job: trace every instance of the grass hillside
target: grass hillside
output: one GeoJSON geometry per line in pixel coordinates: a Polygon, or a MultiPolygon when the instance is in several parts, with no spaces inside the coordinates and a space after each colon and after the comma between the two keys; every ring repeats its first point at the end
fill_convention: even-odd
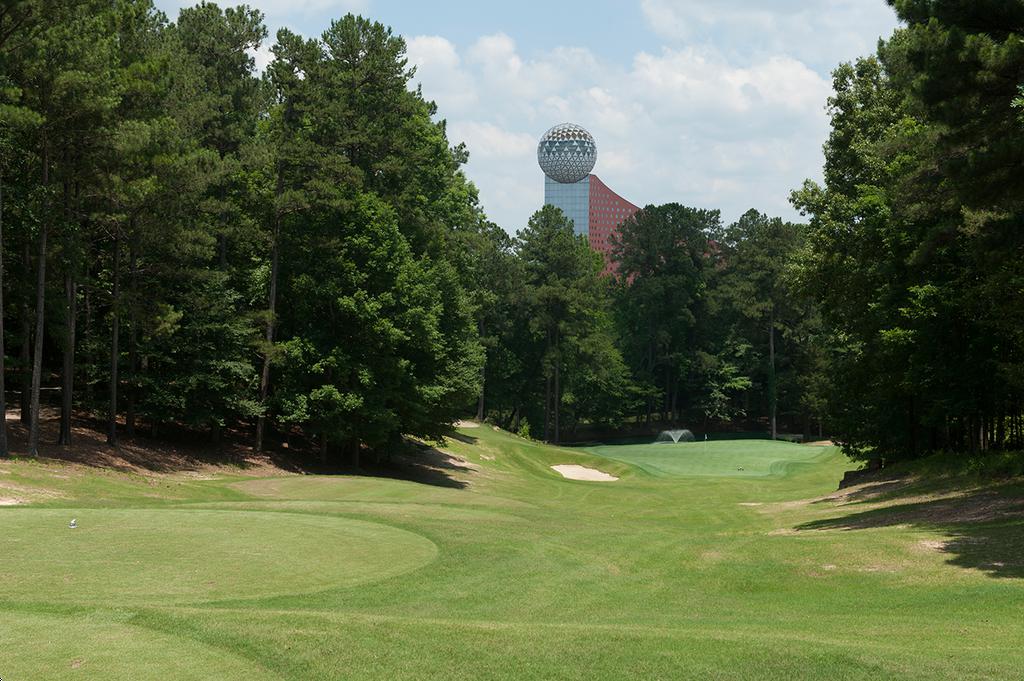
{"type": "Polygon", "coordinates": [[[275,469],[223,466],[185,471],[117,470],[57,461],[0,461],[0,676],[6,681],[45,679],[548,679],[1011,679],[1024,667],[1024,490],[1019,483],[958,485],[887,481],[834,492],[848,463],[835,448],[755,441],[558,449],[482,428],[466,428],[440,452],[425,451],[432,483],[365,477],[300,475],[275,469]],[[617,475],[617,483],[566,481],[550,465],[579,464],[617,475]]]}

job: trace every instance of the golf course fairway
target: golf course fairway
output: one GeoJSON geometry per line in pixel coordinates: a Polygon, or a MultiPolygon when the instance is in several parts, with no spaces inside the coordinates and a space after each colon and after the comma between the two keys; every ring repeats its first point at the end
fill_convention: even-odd
{"type": "Polygon", "coordinates": [[[466,680],[493,679],[1014,679],[1024,677],[1024,532],[1021,484],[1010,482],[978,488],[884,484],[836,494],[837,483],[851,464],[836,448],[752,440],[557,449],[483,427],[467,428],[443,447],[455,463],[434,484],[372,477],[250,473],[230,467],[208,476],[124,473],[46,460],[0,461],[0,566],[0,676],[4,681],[194,679],[406,679],[466,680]],[[581,465],[620,478],[601,483],[565,479],[550,467],[581,465]]]}

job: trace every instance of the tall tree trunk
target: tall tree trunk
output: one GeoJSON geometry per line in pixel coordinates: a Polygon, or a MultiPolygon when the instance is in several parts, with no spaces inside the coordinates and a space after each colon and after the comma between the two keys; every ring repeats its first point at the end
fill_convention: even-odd
{"type": "Polygon", "coordinates": [[[73,405],[75,343],[76,343],[77,288],[69,264],[65,272],[66,318],[66,331],[63,358],[62,393],[62,407],[58,445],[66,446],[71,444],[71,424],[73,405]]]}
{"type": "MultiPolygon", "coordinates": [[[[91,272],[87,265],[85,276],[86,283],[83,289],[84,318],[83,321],[83,347],[88,348],[90,345],[90,341],[92,329],[92,308],[91,287],[89,283],[91,272]]],[[[87,373],[84,387],[85,401],[88,409],[92,409],[93,403],[93,384],[87,373]]],[[[89,262],[88,252],[86,255],[86,263],[89,262]]]]}
{"type": "Polygon", "coordinates": [[[545,374],[545,393],[544,416],[544,442],[550,442],[550,417],[551,399],[552,375],[550,363],[552,342],[550,328],[547,332],[546,354],[544,370],[545,374]]]}
{"type": "MultiPolygon", "coordinates": [[[[31,386],[31,373],[29,369],[31,361],[32,329],[32,316],[29,304],[29,297],[25,296],[22,302],[21,330],[22,334],[20,351],[21,389],[19,398],[20,418],[21,423],[27,425],[31,419],[31,406],[30,402],[31,386]]],[[[32,273],[31,252],[31,246],[27,238],[22,253],[24,276],[28,279],[32,273]]]]}
{"type": "Polygon", "coordinates": [[[5,372],[4,318],[3,293],[3,191],[2,178],[0,178],[0,457],[6,457],[8,453],[8,448],[6,424],[5,372]]]}
{"type": "MultiPolygon", "coordinates": [[[[50,219],[49,205],[43,208],[39,240],[37,269],[35,329],[30,406],[30,415],[28,449],[28,455],[34,457],[38,455],[38,449],[40,430],[40,391],[41,387],[45,308],[45,289],[47,242],[50,219]]],[[[44,202],[49,183],[49,152],[48,143],[44,136],[42,157],[43,165],[43,178],[44,202]]]]}
{"type": "MultiPolygon", "coordinates": [[[[71,444],[71,424],[73,403],[76,311],[76,297],[77,291],[74,275],[75,260],[70,233],[65,239],[64,269],[65,309],[65,330],[63,351],[60,425],[57,441],[58,446],[67,446],[71,444]]],[[[66,225],[70,225],[72,216],[71,199],[71,183],[66,179],[63,184],[64,217],[66,225]]],[[[65,146],[63,158],[67,159],[67,150],[65,146]]]]}
{"type": "Polygon", "coordinates": [[[126,424],[125,433],[129,438],[135,435],[137,383],[137,329],[138,325],[137,314],[138,277],[137,266],[138,236],[134,219],[132,225],[132,232],[130,244],[129,270],[129,326],[126,406],[126,424]]]}
{"type": "Polygon", "coordinates": [[[777,440],[777,393],[775,355],[774,322],[774,303],[771,304],[769,316],[769,398],[771,440],[777,440]]]}
{"type": "Polygon", "coordinates": [[[552,379],[550,370],[545,370],[545,392],[544,415],[544,433],[543,437],[545,442],[550,442],[550,412],[552,379]]]}
{"type": "Polygon", "coordinates": [[[113,246],[113,277],[111,319],[110,373],[108,421],[108,430],[107,443],[111,446],[118,446],[117,422],[118,374],[119,352],[120,293],[119,289],[120,279],[119,273],[120,265],[120,237],[119,228],[115,227],[115,232],[113,246]]]}
{"type": "Polygon", "coordinates": [[[344,449],[347,454],[352,465],[356,469],[360,468],[361,460],[361,449],[359,440],[356,438],[350,438],[345,444],[344,449]]]}
{"type": "Polygon", "coordinates": [[[485,403],[484,384],[483,370],[482,372],[481,381],[481,386],[478,397],[476,415],[476,420],[479,422],[483,422],[485,417],[484,414],[485,403]]]}
{"type": "Polygon", "coordinates": [[[545,369],[545,392],[544,415],[544,421],[543,436],[544,442],[550,442],[550,413],[551,395],[552,377],[549,369],[545,369]]]}
{"type": "Polygon", "coordinates": [[[672,420],[677,423],[680,421],[679,414],[679,376],[673,376],[672,381],[672,404],[668,411],[672,416],[672,420]]]}
{"type": "MultiPolygon", "coordinates": [[[[647,369],[648,373],[651,378],[651,387],[653,391],[654,375],[654,337],[653,326],[650,326],[649,331],[648,355],[647,362],[647,369]]],[[[646,417],[646,425],[650,426],[652,418],[654,396],[653,393],[648,395],[646,417]]]]}
{"type": "MultiPolygon", "coordinates": [[[[476,418],[477,422],[483,422],[484,418],[485,400],[486,370],[487,363],[486,360],[486,350],[480,372],[480,386],[477,403],[476,418]]],[[[484,323],[481,319],[478,323],[478,336],[482,339],[485,329],[484,323]]]]}
{"type": "Polygon", "coordinates": [[[561,387],[560,380],[560,339],[556,330],[555,364],[554,371],[554,440],[555,444],[560,444],[560,438],[561,434],[560,423],[561,387]]]}
{"type": "Polygon", "coordinates": [[[271,364],[271,349],[274,340],[278,273],[279,273],[280,241],[280,215],[275,215],[274,227],[272,239],[271,266],[271,272],[268,297],[268,316],[265,334],[266,347],[264,353],[260,385],[260,404],[261,410],[257,420],[256,445],[256,451],[263,451],[266,422],[266,406],[269,395],[271,364]]]}
{"type": "Polygon", "coordinates": [[[918,426],[916,416],[916,401],[914,396],[910,396],[908,407],[907,430],[910,440],[910,450],[915,459],[919,453],[918,430],[918,426]]]}
{"type": "Polygon", "coordinates": [[[669,408],[671,397],[671,369],[667,366],[665,369],[665,386],[662,404],[662,421],[667,423],[670,419],[669,412],[669,408]]]}

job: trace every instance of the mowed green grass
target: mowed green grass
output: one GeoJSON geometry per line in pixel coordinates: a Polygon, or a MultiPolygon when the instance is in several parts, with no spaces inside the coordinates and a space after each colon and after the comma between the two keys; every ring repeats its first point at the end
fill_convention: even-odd
{"type": "MultiPolygon", "coordinates": [[[[242,470],[204,481],[185,476],[145,477],[49,463],[0,462],[0,495],[36,500],[26,505],[0,508],[0,676],[6,681],[59,679],[679,679],[1016,679],[1024,668],[1024,526],[1018,513],[958,522],[943,488],[911,489],[902,497],[829,499],[848,463],[836,449],[747,440],[707,444],[557,449],[477,427],[446,446],[473,466],[451,472],[462,487],[345,476],[249,477],[242,470]],[[549,467],[566,462],[599,468],[622,478],[616,483],[566,481],[549,467]]],[[[997,502],[1015,508],[1022,490],[1013,484],[1000,487],[997,502]]]]}
{"type": "Polygon", "coordinates": [[[631,445],[608,445],[588,448],[588,451],[599,456],[631,464],[655,476],[682,476],[753,477],[786,474],[798,466],[828,459],[831,453],[815,447],[805,447],[781,441],[745,440],[709,441],[631,445]]]}

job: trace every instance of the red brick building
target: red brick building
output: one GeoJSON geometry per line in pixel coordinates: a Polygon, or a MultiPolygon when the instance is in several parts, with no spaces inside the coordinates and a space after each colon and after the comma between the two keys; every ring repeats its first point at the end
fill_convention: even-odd
{"type": "Polygon", "coordinates": [[[637,212],[640,208],[613,191],[595,175],[589,177],[589,242],[592,248],[604,255],[606,264],[605,273],[614,273],[614,267],[611,261],[611,235],[617,232],[621,224],[637,212]]]}
{"type": "Polygon", "coordinates": [[[613,273],[615,269],[611,262],[611,237],[623,222],[640,209],[613,191],[595,175],[589,173],[596,163],[597,149],[593,137],[583,127],[566,123],[552,128],[542,137],[538,146],[538,162],[545,174],[545,203],[560,208],[573,223],[576,233],[587,236],[591,247],[605,256],[605,274],[613,273]]]}

